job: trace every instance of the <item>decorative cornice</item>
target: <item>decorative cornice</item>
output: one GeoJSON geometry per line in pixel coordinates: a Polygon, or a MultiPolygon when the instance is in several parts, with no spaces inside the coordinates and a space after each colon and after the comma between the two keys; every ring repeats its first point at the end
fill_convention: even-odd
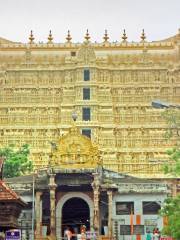
{"type": "MultiPolygon", "coordinates": [[[[91,43],[91,47],[92,47],[96,50],[102,51],[107,50],[105,51],[112,50],[143,50],[145,46],[147,50],[158,50],[175,49],[175,45],[176,46],[174,42],[131,42],[133,43],[126,42],[126,44],[117,42],[116,43],[112,43],[108,42],[108,45],[104,45],[103,43],[91,43]]],[[[69,46],[65,43],[50,43],[52,44],[44,43],[36,43],[38,44],[33,43],[29,44],[16,43],[13,43],[9,44],[0,44],[0,50],[3,51],[23,51],[27,50],[27,48],[32,50],[41,51],[69,51],[77,50],[84,44],[75,43],[71,43],[69,46]]]]}
{"type": "MultiPolygon", "coordinates": [[[[114,42],[109,42],[109,37],[106,29],[103,39],[104,41],[101,43],[90,43],[93,47],[102,49],[103,48],[109,49],[114,48],[126,48],[124,49],[131,48],[143,47],[145,46],[148,48],[155,48],[159,47],[161,48],[173,46],[179,42],[180,40],[180,34],[179,32],[175,35],[166,39],[150,42],[144,41],[146,40],[146,36],[143,28],[141,36],[141,41],[139,42],[127,42],[127,37],[125,29],[124,29],[122,38],[123,40],[122,42],[118,41],[114,42]],[[107,40],[109,44],[105,47],[104,42],[107,42],[107,40]]],[[[29,43],[25,43],[15,42],[2,38],[0,38],[0,48],[3,49],[14,49],[12,50],[26,48],[28,47],[34,49],[55,49],[55,50],[59,48],[62,49],[76,48],[80,47],[80,46],[85,43],[72,43],[71,45],[67,45],[66,43],[52,43],[53,39],[51,31],[50,32],[48,38],[48,42],[49,42],[53,44],[47,45],[49,44],[41,42],[37,43],[34,43],[35,37],[34,39],[33,31],[31,30],[29,38],[29,43]]],[[[88,30],[87,31],[85,37],[85,41],[89,42],[90,40],[90,36],[88,30]]],[[[72,39],[72,38],[70,34],[69,30],[66,39],[69,43],[72,39]]]]}

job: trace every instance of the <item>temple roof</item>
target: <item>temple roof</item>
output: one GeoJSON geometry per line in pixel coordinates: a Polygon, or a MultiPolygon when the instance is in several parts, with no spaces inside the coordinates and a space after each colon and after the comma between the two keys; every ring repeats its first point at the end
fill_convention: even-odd
{"type": "MultiPolygon", "coordinates": [[[[92,184],[93,174],[98,171],[101,183],[101,188],[105,190],[109,189],[113,189],[121,193],[161,193],[166,194],[169,192],[167,184],[160,180],[141,178],[131,176],[123,173],[119,173],[100,167],[94,169],[86,169],[88,168],[80,169],[54,169],[53,167],[54,174],[56,174],[56,183],[60,186],[71,186],[69,185],[77,186],[81,185],[81,187],[86,186],[92,184]]],[[[23,176],[7,179],[7,183],[16,191],[22,194],[22,196],[29,195],[29,193],[32,193],[32,185],[33,179],[32,175],[23,176]]],[[[35,185],[35,189],[44,189],[48,188],[48,182],[49,180],[48,173],[50,169],[40,170],[36,175],[35,185]]]]}
{"type": "Polygon", "coordinates": [[[152,41],[155,42],[172,42],[178,39],[180,39],[180,29],[178,29],[178,33],[172,36],[165,39],[160,40],[156,41],[152,41]]]}
{"type": "Polygon", "coordinates": [[[9,201],[15,201],[15,202],[17,201],[24,205],[25,204],[17,194],[11,189],[6,185],[4,181],[0,180],[0,202],[9,201]]]}
{"type": "Polygon", "coordinates": [[[4,38],[0,37],[0,44],[7,44],[12,43],[10,44],[14,43],[18,43],[16,42],[14,42],[10,40],[8,40],[4,38]]]}
{"type": "Polygon", "coordinates": [[[52,33],[50,31],[50,34],[47,39],[47,42],[37,41],[31,31],[31,34],[29,38],[29,42],[25,43],[20,42],[16,42],[0,37],[0,43],[1,47],[8,48],[18,47],[18,49],[29,47],[31,47],[34,49],[42,49],[40,48],[47,49],[45,48],[55,49],[59,48],[66,49],[81,49],[82,47],[82,51],[79,51],[78,56],[80,58],[84,61],[86,61],[87,56],[90,56],[92,61],[95,57],[95,56],[91,48],[95,48],[96,50],[100,48],[101,49],[105,47],[106,50],[113,48],[119,48],[126,49],[130,48],[143,47],[144,49],[144,46],[152,48],[153,47],[170,47],[177,41],[179,41],[180,37],[180,29],[178,29],[178,33],[165,39],[163,39],[152,41],[148,41],[144,32],[144,29],[142,35],[140,35],[139,41],[128,41],[125,31],[122,37],[118,41],[114,41],[110,42],[106,31],[102,42],[96,42],[90,41],[90,37],[88,32],[86,33],[85,40],[84,42],[78,43],[73,42],[70,32],[66,38],[65,42],[61,42],[61,43],[53,41],[52,33]],[[88,47],[86,46],[90,46],[90,48],[88,47]]]}

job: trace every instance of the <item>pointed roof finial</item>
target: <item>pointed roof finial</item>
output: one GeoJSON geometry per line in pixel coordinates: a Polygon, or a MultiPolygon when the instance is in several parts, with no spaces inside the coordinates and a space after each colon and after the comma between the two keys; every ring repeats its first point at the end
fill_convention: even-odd
{"type": "Polygon", "coordinates": [[[123,33],[123,37],[122,35],[123,42],[126,42],[128,37],[127,36],[124,28],[123,33]]]}
{"type": "Polygon", "coordinates": [[[72,38],[70,32],[70,30],[68,30],[68,33],[66,38],[67,42],[71,42],[72,38]]]}
{"type": "Polygon", "coordinates": [[[89,41],[90,37],[88,30],[89,29],[87,29],[85,37],[84,37],[86,41],[89,41]]]}
{"type": "Polygon", "coordinates": [[[52,43],[53,39],[51,30],[50,29],[48,39],[48,43],[52,43]]]}
{"type": "Polygon", "coordinates": [[[140,38],[142,39],[142,42],[144,42],[146,38],[146,36],[144,30],[143,28],[142,33],[140,38]]]}
{"type": "Polygon", "coordinates": [[[29,43],[33,43],[35,38],[34,39],[33,32],[32,30],[31,30],[29,38],[29,43]]]}
{"type": "Polygon", "coordinates": [[[107,42],[109,39],[108,35],[107,30],[105,30],[104,37],[103,36],[104,42],[107,42]]]}

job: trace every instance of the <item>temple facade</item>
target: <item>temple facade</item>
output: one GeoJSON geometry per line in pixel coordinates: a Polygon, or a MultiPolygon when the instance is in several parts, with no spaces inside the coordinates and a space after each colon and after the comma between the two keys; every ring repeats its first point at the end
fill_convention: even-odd
{"type": "Polygon", "coordinates": [[[75,239],[103,239],[128,240],[133,238],[137,240],[145,240],[148,231],[153,232],[154,227],[161,230],[165,223],[165,219],[161,218],[158,212],[165,199],[170,192],[166,184],[157,181],[134,177],[124,174],[115,172],[104,168],[100,152],[97,146],[87,137],[82,135],[79,128],[74,124],[68,129],[68,133],[60,137],[56,146],[52,146],[50,157],[49,165],[43,169],[39,169],[35,174],[28,176],[23,176],[6,180],[10,187],[21,195],[22,199],[27,203],[28,207],[23,211],[19,220],[19,225],[21,226],[23,239],[31,239],[32,235],[32,222],[34,223],[33,230],[36,239],[44,239],[48,236],[52,239],[64,239],[64,233],[67,227],[71,230],[75,239]],[[85,235],[81,232],[84,231],[85,235]]]}
{"type": "Polygon", "coordinates": [[[170,190],[162,173],[162,166],[169,159],[165,151],[175,145],[177,141],[176,137],[167,140],[164,136],[169,127],[162,116],[164,109],[154,109],[151,105],[152,101],[157,99],[175,104],[180,104],[180,32],[169,38],[161,41],[147,42],[144,30],[138,42],[129,42],[125,30],[121,39],[115,42],[110,42],[107,30],[105,32],[102,43],[93,43],[87,30],[83,43],[73,43],[69,30],[65,43],[54,43],[51,31],[48,37],[47,43],[36,42],[32,31],[28,43],[13,42],[0,37],[0,147],[12,144],[18,147],[29,143],[31,150],[31,158],[34,162],[35,170],[33,174],[6,180],[10,187],[19,194],[27,204],[19,219],[19,224],[22,230],[22,238],[29,240],[32,236],[32,229],[36,239],[41,239],[49,235],[53,239],[63,239],[65,230],[68,226],[77,238],[83,228],[87,233],[87,239],[98,237],[118,240],[123,239],[145,240],[147,231],[152,232],[155,227],[161,229],[168,222],[159,216],[158,212],[168,194],[176,195],[178,181],[175,179],[170,190]]]}
{"type": "Polygon", "coordinates": [[[151,100],[158,99],[176,104],[180,103],[180,71],[179,67],[180,55],[180,33],[161,41],[148,42],[143,31],[139,42],[129,42],[125,30],[121,40],[111,43],[106,30],[102,43],[91,43],[90,35],[87,30],[84,43],[73,43],[72,38],[69,31],[65,43],[54,43],[52,33],[49,34],[47,43],[36,43],[32,31],[28,43],[13,42],[0,37],[0,146],[6,146],[12,143],[18,147],[27,142],[31,147],[31,157],[36,168],[43,168],[48,165],[51,148],[50,142],[57,142],[59,136],[66,134],[71,123],[71,116],[74,111],[78,115],[77,124],[83,134],[90,137],[99,147],[103,166],[107,169],[136,176],[162,177],[162,165],[168,160],[165,150],[174,146],[176,139],[165,140],[164,135],[168,127],[161,114],[163,110],[151,108],[151,100]]]}

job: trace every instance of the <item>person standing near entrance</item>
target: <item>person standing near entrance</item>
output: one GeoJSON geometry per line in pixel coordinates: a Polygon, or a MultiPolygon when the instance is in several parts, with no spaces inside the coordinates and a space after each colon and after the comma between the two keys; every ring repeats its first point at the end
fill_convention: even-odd
{"type": "Polygon", "coordinates": [[[152,238],[149,228],[147,231],[146,240],[152,240],[152,238]]]}
{"type": "Polygon", "coordinates": [[[155,240],[159,240],[160,238],[160,232],[158,228],[155,228],[153,231],[153,238],[151,239],[155,240]]]}
{"type": "Polygon", "coordinates": [[[81,240],[86,240],[86,227],[87,226],[83,225],[80,227],[81,236],[81,240]]]}
{"type": "Polygon", "coordinates": [[[67,227],[64,232],[64,236],[67,240],[71,240],[72,236],[72,233],[69,227],[67,227]]]}

